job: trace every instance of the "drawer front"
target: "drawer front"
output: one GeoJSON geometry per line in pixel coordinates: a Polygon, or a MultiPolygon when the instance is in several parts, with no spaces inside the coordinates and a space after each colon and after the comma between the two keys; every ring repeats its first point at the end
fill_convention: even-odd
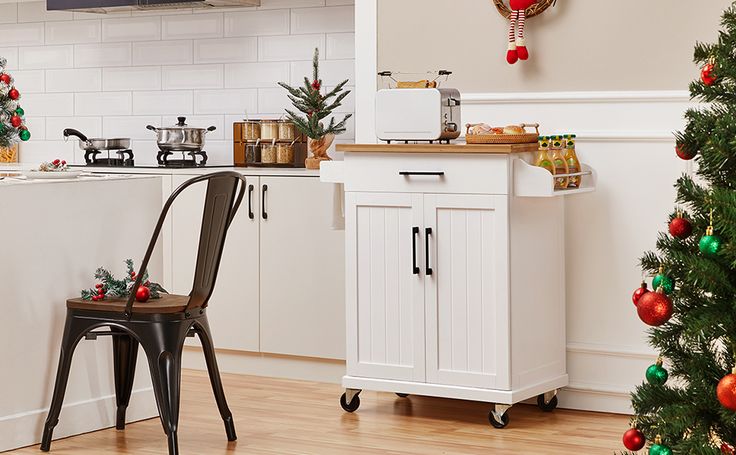
{"type": "Polygon", "coordinates": [[[407,154],[348,152],[345,156],[345,191],[378,192],[504,194],[509,194],[509,160],[507,155],[469,154],[407,154]]]}

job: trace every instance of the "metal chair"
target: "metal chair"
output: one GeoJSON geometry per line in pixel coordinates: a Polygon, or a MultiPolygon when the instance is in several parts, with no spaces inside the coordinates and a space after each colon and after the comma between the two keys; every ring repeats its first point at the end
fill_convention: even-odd
{"type": "Polygon", "coordinates": [[[237,172],[225,171],[195,177],[185,182],[173,192],[166,202],[157,223],[132,289],[138,290],[169,209],[179,194],[194,184],[207,180],[207,185],[193,287],[188,296],[162,294],[162,298],[143,303],[135,302],[135,291],[126,300],[93,302],[80,299],[67,300],[67,313],[53,398],[43,432],[41,451],[49,451],[54,427],[57,425],[68,380],[73,353],[81,338],[95,339],[99,336],[112,336],[117,413],[116,429],[124,429],[126,412],[131,396],[139,343],[143,348],[147,356],[160,418],[168,438],[169,455],[178,455],[177,432],[180,400],[181,362],[184,340],[189,335],[197,334],[201,340],[211,383],[229,442],[237,439],[232,415],[227,404],[217,364],[206,311],[215,283],[227,231],[242,201],[245,190],[245,178],[237,172]],[[108,331],[94,330],[107,326],[108,331]]]}

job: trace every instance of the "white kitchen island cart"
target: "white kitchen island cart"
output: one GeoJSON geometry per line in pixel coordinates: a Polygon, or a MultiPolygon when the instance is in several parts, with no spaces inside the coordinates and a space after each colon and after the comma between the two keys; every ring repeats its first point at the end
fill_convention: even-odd
{"type": "Polygon", "coordinates": [[[347,412],[358,410],[362,389],[472,400],[494,403],[488,421],[498,429],[508,425],[507,410],[514,404],[537,396],[539,407],[548,412],[557,406],[557,390],[569,384],[566,369],[564,196],[595,190],[596,173],[584,165],[580,188],[555,191],[553,177],[547,170],[530,165],[537,144],[499,145],[438,144],[338,145],[345,162],[324,163],[323,180],[345,183],[347,370],[342,382],[346,390],[340,403],[347,412]]]}

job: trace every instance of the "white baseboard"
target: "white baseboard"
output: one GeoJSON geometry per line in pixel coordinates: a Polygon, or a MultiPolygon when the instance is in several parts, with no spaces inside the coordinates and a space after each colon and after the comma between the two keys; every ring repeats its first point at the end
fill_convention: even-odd
{"type": "MultiPolygon", "coordinates": [[[[83,401],[65,404],[62,409],[59,422],[54,431],[54,439],[58,439],[114,426],[116,418],[116,403],[115,396],[111,395],[83,401]]],[[[39,409],[3,417],[0,421],[0,452],[40,443],[43,426],[49,409],[39,409]]],[[[127,413],[127,421],[132,422],[159,416],[151,387],[133,391],[127,413]]]]}

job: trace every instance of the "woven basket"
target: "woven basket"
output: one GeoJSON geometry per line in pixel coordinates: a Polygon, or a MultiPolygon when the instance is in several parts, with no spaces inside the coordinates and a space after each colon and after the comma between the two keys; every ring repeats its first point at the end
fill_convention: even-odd
{"type": "Polygon", "coordinates": [[[521,124],[520,127],[534,127],[537,131],[534,133],[516,134],[469,134],[469,130],[476,124],[466,124],[466,143],[471,144],[510,144],[535,143],[538,141],[539,133],[538,128],[540,124],[521,124]]]}

